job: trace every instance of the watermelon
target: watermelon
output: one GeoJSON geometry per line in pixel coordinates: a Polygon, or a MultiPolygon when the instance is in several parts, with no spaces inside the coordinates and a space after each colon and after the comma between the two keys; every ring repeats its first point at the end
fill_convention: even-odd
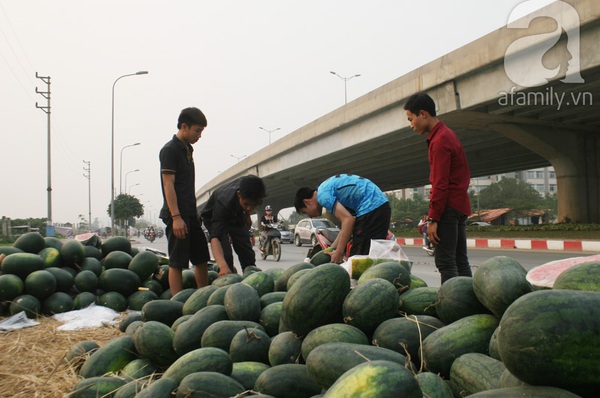
{"type": "Polygon", "coordinates": [[[233,362],[242,362],[246,361],[261,362],[269,365],[268,353],[271,340],[267,333],[259,329],[251,329],[246,328],[237,332],[233,337],[228,351],[233,362]]]}
{"type": "Polygon", "coordinates": [[[552,386],[568,390],[583,396],[593,396],[597,394],[600,377],[598,370],[598,358],[600,358],[600,293],[574,290],[553,290],[536,291],[523,296],[515,301],[506,311],[500,323],[500,331],[498,335],[498,349],[503,362],[507,368],[514,376],[528,384],[552,386]]]}
{"type": "Polygon", "coordinates": [[[22,294],[23,294],[25,288],[22,279],[15,275],[11,274],[0,275],[0,302],[5,301],[10,301],[22,294]]]}
{"type": "Polygon", "coordinates": [[[500,388],[500,380],[502,375],[506,368],[501,361],[480,353],[466,353],[457,358],[451,365],[450,374],[450,386],[456,396],[465,396],[482,391],[500,388]]]}
{"type": "Polygon", "coordinates": [[[84,378],[76,383],[72,391],[68,396],[74,398],[85,398],[111,396],[116,391],[124,386],[127,382],[125,378],[114,376],[94,376],[96,377],[84,378]]]}
{"type": "Polygon", "coordinates": [[[526,277],[527,281],[531,284],[534,289],[547,289],[552,288],[557,277],[564,271],[573,266],[584,263],[594,261],[600,261],[600,254],[582,257],[576,257],[553,261],[535,267],[528,271],[526,277]]]}
{"type": "Polygon", "coordinates": [[[245,388],[236,380],[229,376],[221,373],[209,371],[198,372],[192,373],[183,378],[178,387],[176,398],[199,397],[235,397],[244,392],[245,388]]]}
{"type": "Polygon", "coordinates": [[[201,309],[207,306],[208,300],[215,291],[220,288],[214,285],[213,285],[209,285],[195,290],[189,297],[185,302],[182,309],[183,315],[190,314],[190,315],[195,313],[201,309]]]}
{"type": "Polygon", "coordinates": [[[419,372],[415,377],[420,387],[424,397],[437,398],[454,398],[452,391],[446,381],[438,375],[431,372],[419,372]]]}
{"type": "Polygon", "coordinates": [[[197,372],[217,372],[226,375],[230,375],[232,370],[232,362],[230,357],[226,351],[212,347],[207,347],[194,350],[187,353],[180,357],[164,372],[162,377],[170,378],[179,384],[187,375],[197,372]]]}
{"type": "Polygon", "coordinates": [[[368,335],[372,334],[379,324],[397,315],[399,302],[398,297],[398,293],[394,285],[390,282],[386,280],[378,278],[373,278],[365,281],[352,289],[343,302],[342,311],[344,322],[358,328],[368,335]]]}
{"type": "Polygon", "coordinates": [[[305,365],[301,364],[282,364],[280,365],[271,367],[263,371],[256,380],[253,390],[260,393],[276,397],[297,398],[304,398],[311,397],[320,393],[322,389],[310,379],[305,365]]]}
{"type": "Polygon", "coordinates": [[[281,322],[301,337],[315,328],[329,323],[333,323],[341,318],[343,302],[350,289],[350,279],[347,272],[340,266],[336,264],[324,264],[314,268],[311,272],[304,275],[293,285],[284,298],[282,310],[281,322]]]}
{"type": "Polygon", "coordinates": [[[13,244],[14,247],[26,253],[36,254],[43,250],[47,246],[44,237],[38,232],[28,232],[21,235],[17,238],[13,244]]]}
{"type": "Polygon", "coordinates": [[[159,265],[159,261],[157,255],[150,251],[142,251],[135,255],[130,261],[127,268],[136,273],[140,278],[143,281],[151,277],[158,269],[159,265]]]}
{"type": "Polygon", "coordinates": [[[35,271],[44,270],[44,263],[42,258],[38,254],[27,253],[15,253],[7,255],[1,262],[1,268],[2,274],[12,274],[17,276],[23,280],[25,280],[28,275],[35,271]]]}
{"type": "Polygon", "coordinates": [[[411,286],[411,289],[402,293],[399,298],[399,306],[398,310],[403,313],[410,315],[426,315],[434,317],[438,317],[436,307],[438,296],[439,287],[417,287],[411,286]]]}
{"type": "Polygon", "coordinates": [[[407,356],[414,364],[421,367],[419,361],[422,357],[421,352],[423,340],[433,332],[446,326],[437,318],[425,315],[409,315],[405,317],[393,318],[382,322],[375,330],[373,336],[373,344],[385,348],[392,350],[407,356]]]}
{"type": "Polygon", "coordinates": [[[332,324],[321,326],[308,333],[303,340],[301,349],[303,358],[307,358],[311,351],[320,345],[332,342],[342,342],[369,345],[369,340],[365,333],[355,326],[339,323],[332,324]]]}
{"type": "Polygon", "coordinates": [[[259,324],[253,321],[235,320],[224,320],[215,322],[208,326],[202,335],[201,340],[201,347],[214,347],[219,348],[225,351],[228,351],[233,337],[241,330],[247,330],[259,329],[264,332],[264,328],[259,324]]]}
{"type": "Polygon", "coordinates": [[[42,313],[46,315],[52,315],[67,312],[73,310],[74,306],[73,299],[69,294],[62,292],[55,292],[42,301],[42,313]]]}
{"type": "Polygon", "coordinates": [[[522,386],[496,389],[484,391],[469,395],[469,398],[513,398],[517,397],[538,398],[581,398],[580,396],[565,390],[553,387],[545,386],[533,386],[526,385],[522,386]]]}
{"type": "Polygon", "coordinates": [[[162,368],[166,368],[174,362],[178,358],[178,354],[173,350],[173,339],[175,334],[169,326],[157,321],[146,321],[142,326],[137,329],[133,335],[133,342],[138,353],[143,357],[149,360],[158,367],[162,368]]]}
{"type": "Polygon", "coordinates": [[[313,269],[314,265],[306,262],[302,262],[297,264],[293,265],[284,271],[275,281],[275,286],[274,284],[275,291],[279,292],[283,292],[287,291],[287,284],[290,277],[295,273],[303,269],[313,269]]]}
{"type": "Polygon", "coordinates": [[[259,323],[262,325],[269,336],[272,337],[279,333],[279,326],[283,304],[282,302],[275,302],[263,308],[260,313],[259,318],[259,323]]]}
{"type": "MultiPolygon", "coordinates": [[[[121,251],[117,250],[109,253],[105,256],[101,262],[106,270],[111,269],[117,268],[124,269],[128,269],[129,265],[132,260],[132,256],[128,253],[121,251]]],[[[134,267],[135,271],[138,269],[134,267]]]]}
{"type": "Polygon", "coordinates": [[[380,360],[384,360],[396,363],[401,367],[411,369],[410,363],[405,356],[397,352],[383,348],[362,344],[339,342],[329,342],[321,345],[312,350],[306,359],[306,364],[309,376],[315,383],[324,388],[328,388],[334,384],[343,374],[356,366],[371,361],[380,360]]]}
{"type": "Polygon", "coordinates": [[[125,335],[113,339],[109,341],[104,345],[95,351],[85,362],[79,371],[79,375],[86,378],[101,376],[109,372],[117,373],[123,369],[127,364],[136,358],[136,351],[132,336],[125,335]]]}
{"type": "Polygon", "coordinates": [[[159,368],[156,367],[149,359],[145,358],[138,358],[128,363],[121,371],[121,376],[128,377],[134,379],[146,378],[151,375],[159,372],[159,368]]]}
{"type": "Polygon", "coordinates": [[[172,393],[177,388],[178,384],[176,381],[171,378],[162,376],[160,379],[156,379],[149,381],[149,384],[140,392],[134,398],[153,398],[172,397],[172,393]]]}
{"type": "Polygon", "coordinates": [[[274,303],[275,302],[283,302],[283,298],[284,299],[287,292],[285,291],[280,291],[278,292],[273,292],[265,294],[262,296],[260,298],[261,307],[263,308],[270,304],[274,303]]]}
{"type": "Polygon", "coordinates": [[[182,310],[184,304],[178,301],[170,300],[163,300],[159,299],[148,302],[143,306],[141,312],[143,321],[147,321],[156,320],[170,326],[181,316],[183,315],[182,310]]]}
{"type": "Polygon", "coordinates": [[[240,282],[233,285],[225,292],[224,299],[224,306],[230,319],[232,320],[249,321],[258,321],[261,311],[260,298],[256,290],[252,287],[246,284],[240,282]]]}
{"type": "Polygon", "coordinates": [[[382,398],[395,398],[399,397],[408,398],[422,398],[423,394],[417,381],[411,372],[401,365],[397,363],[383,360],[374,360],[356,366],[344,373],[327,391],[323,397],[328,398],[340,397],[349,398],[373,397],[382,398]]]}
{"type": "Polygon", "coordinates": [[[274,291],[274,280],[272,276],[267,273],[261,271],[259,272],[255,272],[249,275],[243,279],[242,283],[246,284],[254,288],[257,292],[260,297],[266,294],[274,291]]]}
{"type": "Polygon", "coordinates": [[[92,341],[85,340],[74,344],[65,355],[64,359],[66,363],[77,371],[78,371],[81,366],[90,355],[99,348],[98,344],[92,341]]]}
{"type": "MultiPolygon", "coordinates": [[[[451,366],[455,359],[464,354],[472,352],[488,354],[489,344],[490,339],[499,323],[498,318],[490,314],[477,314],[462,318],[431,333],[423,340],[422,351],[422,358],[425,363],[426,369],[432,372],[440,374],[443,378],[448,378],[451,366]]],[[[447,283],[459,277],[455,277],[447,281],[447,283]]]]}
{"type": "Polygon", "coordinates": [[[512,302],[521,296],[532,291],[531,287],[526,279],[527,272],[518,262],[511,258],[506,256],[497,256],[489,259],[480,264],[476,269],[473,275],[473,288],[475,295],[479,301],[495,315],[501,317],[504,312],[512,302]]]}
{"type": "Polygon", "coordinates": [[[85,248],[82,243],[76,240],[68,240],[64,242],[60,250],[60,254],[64,265],[72,267],[77,266],[81,263],[86,256],[85,248]]]}
{"type": "Polygon", "coordinates": [[[234,362],[232,370],[231,377],[236,380],[247,390],[251,390],[254,386],[259,375],[271,366],[263,363],[250,361],[246,361],[244,362],[234,362]]]}
{"type": "Polygon", "coordinates": [[[98,279],[99,287],[106,292],[114,291],[120,293],[125,297],[126,297],[138,290],[141,285],[141,281],[138,275],[131,270],[118,268],[114,268],[110,269],[107,269],[102,273],[98,279]]]}
{"type": "Polygon", "coordinates": [[[292,331],[286,331],[278,334],[272,338],[268,354],[270,366],[285,364],[301,363],[301,355],[302,339],[299,339],[292,331]]]}
{"type": "Polygon", "coordinates": [[[465,317],[476,314],[488,314],[492,312],[480,302],[474,291],[473,277],[459,276],[450,279],[443,283],[438,291],[436,311],[440,320],[445,323],[448,324],[465,317]]]}
{"type": "Polygon", "coordinates": [[[22,311],[24,311],[27,317],[32,319],[37,317],[41,314],[42,310],[42,306],[40,300],[33,296],[28,294],[23,294],[18,296],[12,301],[10,302],[9,311],[10,315],[14,315],[22,311]]]}
{"type": "Polygon", "coordinates": [[[600,261],[594,261],[592,262],[588,262],[576,265],[564,271],[557,277],[553,287],[555,289],[563,289],[580,290],[600,292],[600,261]]]}
{"type": "Polygon", "coordinates": [[[114,236],[104,240],[101,246],[102,256],[105,257],[111,252],[116,251],[122,251],[126,253],[131,253],[131,243],[127,237],[121,236],[114,236]]]}
{"type": "Polygon", "coordinates": [[[46,247],[41,251],[37,254],[44,260],[44,268],[55,267],[62,267],[62,259],[59,250],[55,248],[51,247],[46,247]]]}
{"type": "Polygon", "coordinates": [[[390,282],[395,286],[399,293],[401,293],[409,289],[411,285],[410,270],[399,261],[386,261],[374,264],[363,273],[358,280],[359,285],[370,279],[377,278],[381,278],[390,282]]]}
{"type": "Polygon", "coordinates": [[[207,301],[207,306],[214,305],[221,305],[221,307],[224,303],[224,297],[226,290],[232,286],[233,285],[224,285],[226,286],[219,287],[212,293],[207,301]]]}

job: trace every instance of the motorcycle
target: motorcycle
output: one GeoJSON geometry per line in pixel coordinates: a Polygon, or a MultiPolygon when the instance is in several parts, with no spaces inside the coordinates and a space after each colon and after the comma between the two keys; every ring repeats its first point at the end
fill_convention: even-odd
{"type": "Polygon", "coordinates": [[[155,240],[156,236],[154,232],[151,231],[144,234],[145,238],[152,243],[155,240]]]}
{"type": "MultiPolygon", "coordinates": [[[[316,254],[321,251],[330,247],[333,243],[337,237],[340,231],[338,229],[322,228],[317,228],[315,231],[315,236],[318,243],[308,250],[307,257],[312,258],[316,254]]],[[[351,240],[346,247],[345,258],[350,257],[350,253],[352,245],[351,240]]],[[[386,236],[386,240],[395,240],[395,236],[389,229],[386,236]]]]}
{"type": "MultiPolygon", "coordinates": [[[[269,228],[267,233],[270,238],[271,236],[270,242],[264,246],[264,249],[261,253],[261,257],[264,261],[269,255],[273,256],[274,261],[279,261],[281,257],[281,236],[280,232],[277,228],[277,224],[268,224],[266,228],[269,228]]],[[[260,234],[259,242],[262,248],[267,237],[264,234],[260,234]]]]}

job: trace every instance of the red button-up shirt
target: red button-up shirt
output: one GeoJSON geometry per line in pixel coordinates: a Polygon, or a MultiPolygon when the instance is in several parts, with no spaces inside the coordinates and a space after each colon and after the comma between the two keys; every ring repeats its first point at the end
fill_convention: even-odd
{"type": "Polygon", "coordinates": [[[447,206],[451,207],[466,215],[471,215],[471,207],[468,189],[470,182],[470,172],[466,156],[461,143],[455,133],[441,121],[436,124],[427,137],[429,163],[430,167],[430,182],[432,186],[430,193],[430,207],[428,216],[436,221],[440,219],[447,206]]]}

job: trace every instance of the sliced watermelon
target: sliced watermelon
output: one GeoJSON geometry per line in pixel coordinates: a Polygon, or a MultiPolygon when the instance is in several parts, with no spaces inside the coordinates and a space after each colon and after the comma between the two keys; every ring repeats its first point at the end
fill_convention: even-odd
{"type": "Polygon", "coordinates": [[[526,276],[527,281],[536,289],[552,288],[557,277],[564,271],[576,265],[593,261],[600,261],[600,254],[581,257],[574,257],[561,260],[557,260],[549,262],[533,268],[529,270],[526,276]]]}

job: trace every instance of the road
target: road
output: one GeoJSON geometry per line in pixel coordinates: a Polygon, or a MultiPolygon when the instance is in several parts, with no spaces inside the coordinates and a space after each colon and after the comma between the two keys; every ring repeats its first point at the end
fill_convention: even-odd
{"type": "MultiPolygon", "coordinates": [[[[469,249],[470,266],[475,267],[491,257],[500,256],[507,256],[516,260],[527,270],[550,261],[589,255],[596,253],[568,251],[530,250],[501,249],[469,249]]],[[[417,246],[405,246],[401,248],[409,259],[413,262],[412,273],[426,281],[429,286],[435,287],[440,285],[440,276],[434,264],[433,257],[428,256],[422,248],[417,246]]],[[[257,261],[256,265],[262,269],[277,268],[287,268],[305,260],[309,248],[308,244],[297,248],[294,244],[282,244],[282,255],[279,262],[272,261],[270,256],[266,260],[262,260],[257,247],[255,247],[257,261]]],[[[131,243],[141,249],[148,247],[166,252],[167,248],[167,239],[163,237],[151,243],[143,239],[131,243]]],[[[237,259],[234,254],[236,265],[239,269],[237,259]]]]}

